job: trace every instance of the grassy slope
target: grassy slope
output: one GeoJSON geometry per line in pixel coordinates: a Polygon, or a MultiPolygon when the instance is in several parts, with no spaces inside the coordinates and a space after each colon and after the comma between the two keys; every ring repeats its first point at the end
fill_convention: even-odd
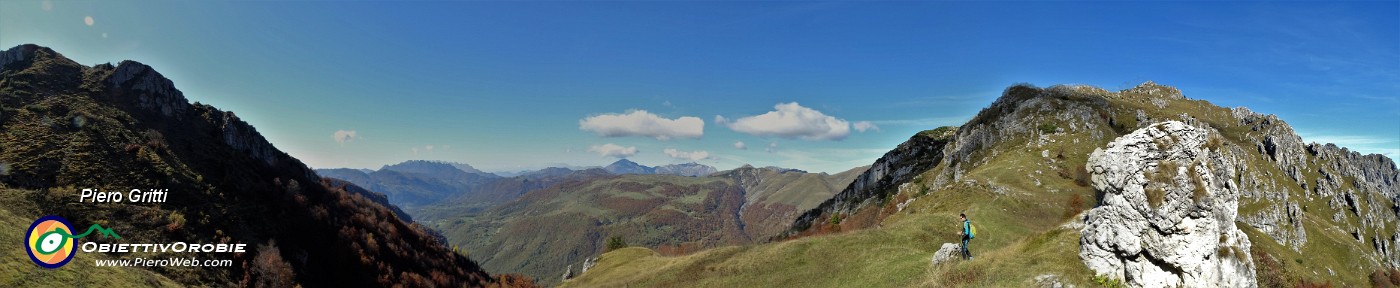
{"type": "Polygon", "coordinates": [[[492,271],[508,271],[538,277],[545,283],[555,282],[569,264],[578,265],[585,258],[600,254],[605,240],[616,235],[629,243],[654,247],[664,244],[686,243],[697,246],[712,246],[732,244],[747,238],[740,233],[731,213],[727,216],[723,207],[737,208],[740,194],[720,195],[733,186],[729,179],[663,175],[625,175],[602,177],[572,182],[527,193],[519,199],[490,209],[480,214],[464,214],[435,221],[434,226],[445,234],[451,243],[475,258],[492,271]],[[729,221],[715,220],[715,217],[728,217],[729,221]]]}
{"type": "MultiPolygon", "coordinates": [[[[996,147],[987,164],[971,169],[963,180],[975,180],[975,184],[959,183],[949,187],[934,187],[928,196],[918,198],[910,207],[883,220],[880,227],[843,233],[741,247],[727,247],[679,257],[663,257],[639,248],[623,249],[603,255],[598,266],[576,279],[562,283],[569,287],[619,286],[748,286],[756,284],[774,285],[862,287],[871,286],[932,286],[1015,287],[1032,285],[1036,275],[1055,274],[1068,283],[1088,286],[1091,274],[1079,259],[1079,228],[1062,229],[1070,197],[1079,195],[1092,207],[1094,191],[1056,173],[1060,169],[1083,167],[1087,154],[1107,141],[1092,141],[1085,132],[1052,135],[1056,141],[1037,148],[1026,147],[1031,138],[1007,141],[996,147]],[[979,227],[979,236],[971,245],[977,260],[930,267],[928,259],[940,243],[956,241],[956,214],[966,210],[979,227]],[[1006,188],[1004,195],[989,191],[987,182],[1006,188]],[[1065,159],[1045,159],[1040,154],[1048,149],[1052,158],[1061,153],[1065,159]]],[[[1365,276],[1379,266],[1354,255],[1373,249],[1356,241],[1336,226],[1348,224],[1331,221],[1332,212],[1321,199],[1304,202],[1308,206],[1306,226],[1309,240],[1300,252],[1293,251],[1239,222],[1259,251],[1285,262],[1288,281],[1328,282],[1344,286],[1366,286],[1365,276]]],[[[1099,126],[1111,139],[1137,125],[1132,115],[1139,108],[1156,121],[1175,119],[1184,112],[1221,130],[1227,140],[1238,145],[1249,131],[1230,116],[1229,110],[1198,100],[1173,100],[1164,108],[1157,108],[1139,94],[1110,100],[1111,110],[1106,113],[1129,128],[1099,126]]],[[[1244,146],[1250,166],[1263,171],[1300,200],[1304,192],[1249,145],[1244,146]]],[[[1242,199],[1242,215],[1258,205],[1251,199],[1242,199]]],[[[920,179],[929,179],[945,166],[941,164],[926,172],[920,179]]]]}
{"type": "MultiPolygon", "coordinates": [[[[69,263],[59,269],[44,269],[32,263],[24,249],[6,249],[0,256],[0,275],[8,275],[13,277],[0,278],[0,286],[9,287],[45,286],[64,283],[80,287],[133,287],[137,286],[152,287],[181,287],[181,285],[159,274],[145,270],[133,268],[95,267],[95,259],[112,259],[101,253],[86,253],[78,252],[69,263]]],[[[14,227],[0,232],[0,243],[22,243],[25,231],[22,227],[28,227],[34,219],[43,216],[37,214],[38,209],[31,203],[20,198],[36,192],[0,187],[0,227],[14,227]]]]}

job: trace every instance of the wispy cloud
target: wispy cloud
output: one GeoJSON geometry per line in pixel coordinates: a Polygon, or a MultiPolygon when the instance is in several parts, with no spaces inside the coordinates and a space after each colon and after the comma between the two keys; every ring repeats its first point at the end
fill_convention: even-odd
{"type": "Polygon", "coordinates": [[[868,130],[880,131],[880,127],[870,121],[859,121],[852,124],[853,128],[859,132],[865,132],[868,130]]]}
{"type": "Polygon", "coordinates": [[[675,149],[668,148],[663,151],[666,155],[672,158],[680,160],[698,161],[710,158],[710,153],[706,151],[702,150],[690,151],[683,151],[675,149]]]}
{"type": "Polygon", "coordinates": [[[352,142],[358,139],[357,131],[353,130],[338,130],[333,133],[333,139],[342,145],[348,142],[352,142]]]}
{"type": "Polygon", "coordinates": [[[611,143],[608,143],[600,145],[591,145],[588,151],[596,153],[604,157],[626,158],[634,155],[638,153],[638,149],[634,146],[623,146],[611,143]]]}

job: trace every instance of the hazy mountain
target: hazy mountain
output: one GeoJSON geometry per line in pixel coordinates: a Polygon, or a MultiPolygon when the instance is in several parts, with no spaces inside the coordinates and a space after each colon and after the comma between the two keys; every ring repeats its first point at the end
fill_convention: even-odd
{"type": "MultiPolygon", "coordinates": [[[[86,238],[81,241],[109,243],[245,243],[250,252],[233,255],[197,253],[79,253],[69,265],[51,271],[34,265],[20,253],[4,252],[0,267],[0,286],[48,286],[64,282],[124,286],[225,286],[230,284],[323,287],[383,286],[476,286],[498,281],[467,258],[453,252],[420,227],[401,220],[391,210],[369,198],[374,194],[350,192],[321,178],[296,159],[277,149],[233,113],[188,101],[172,82],[147,65],[132,61],[88,67],[80,65],[48,48],[23,44],[0,53],[0,144],[0,222],[18,228],[43,215],[60,215],[77,225],[100,223],[121,235],[121,239],[86,238]],[[165,203],[118,203],[114,205],[74,203],[80,186],[117,190],[132,188],[170,189],[165,203]],[[112,268],[92,266],[93,260],[114,258],[232,258],[233,267],[185,267],[167,266],[112,268]]],[[[19,233],[4,233],[6,243],[19,243],[19,233]]]]}
{"type": "Polygon", "coordinates": [[[626,159],[619,159],[619,160],[602,168],[607,172],[615,174],[655,174],[655,167],[644,166],[626,159]]]}
{"type": "Polygon", "coordinates": [[[496,179],[471,187],[469,191],[455,197],[417,208],[411,212],[422,221],[429,222],[441,219],[445,217],[458,217],[474,214],[492,206],[514,200],[527,192],[545,188],[564,181],[578,180],[611,175],[607,172],[597,168],[576,171],[565,168],[548,168],[536,172],[514,177],[496,179]]]}
{"type": "Polygon", "coordinates": [[[489,269],[518,272],[539,278],[543,283],[554,283],[569,265],[579,266],[584,258],[596,256],[603,251],[604,241],[610,237],[620,237],[631,244],[660,249],[668,253],[681,253],[719,246],[752,243],[756,239],[765,239],[779,232],[799,214],[833,195],[863,171],[864,167],[833,175],[747,167],[699,177],[651,174],[613,174],[599,169],[571,172],[543,189],[521,188],[530,191],[512,201],[480,211],[471,211],[449,204],[433,207],[430,214],[421,215],[420,221],[442,231],[452,243],[466,249],[489,269]]]}
{"type": "Polygon", "coordinates": [[[790,287],[835,284],[857,287],[944,286],[1097,286],[1112,283],[1139,285],[1306,287],[1333,286],[1359,287],[1388,282],[1400,258],[1400,173],[1391,159],[1378,154],[1364,155],[1330,144],[1305,143],[1278,117],[1186,98],[1177,89],[1149,82],[1120,92],[1085,86],[1035,87],[1017,84],[964,125],[923,131],[891,150],[837,194],[799,217],[785,234],[771,243],[709,250],[682,257],[670,257],[637,247],[606,253],[596,267],[561,286],[758,286],[782,283],[790,287]],[[943,262],[937,255],[953,255],[959,236],[958,214],[967,214],[980,231],[971,246],[975,260],[943,262]]]}
{"type": "MultiPolygon", "coordinates": [[[[345,180],[367,189],[384,193],[392,203],[411,211],[419,207],[458,197],[470,193],[489,193],[493,192],[480,190],[476,187],[501,178],[490,173],[464,171],[458,167],[471,167],[467,164],[419,160],[411,160],[396,164],[383,166],[381,169],[367,173],[354,169],[316,169],[317,173],[323,176],[345,180]]],[[[493,205],[497,202],[489,202],[480,205],[493,205]]],[[[478,198],[492,198],[489,194],[478,198]]]]}

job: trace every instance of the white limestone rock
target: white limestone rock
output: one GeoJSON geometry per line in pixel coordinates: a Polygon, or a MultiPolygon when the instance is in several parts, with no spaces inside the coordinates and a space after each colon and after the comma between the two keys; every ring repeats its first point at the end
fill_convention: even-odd
{"type": "Polygon", "coordinates": [[[1081,238],[1081,259],[1096,274],[1124,280],[1131,287],[1256,287],[1254,265],[1248,253],[1251,245],[1246,235],[1235,226],[1239,194],[1233,180],[1237,170],[1235,158],[1218,142],[1208,147],[1212,137],[1220,137],[1217,132],[1173,121],[1148,126],[1121,137],[1090,154],[1086,168],[1091,172],[1093,186],[1104,194],[1103,202],[1087,214],[1081,238]],[[1160,196],[1148,197],[1148,191],[1160,196]]]}

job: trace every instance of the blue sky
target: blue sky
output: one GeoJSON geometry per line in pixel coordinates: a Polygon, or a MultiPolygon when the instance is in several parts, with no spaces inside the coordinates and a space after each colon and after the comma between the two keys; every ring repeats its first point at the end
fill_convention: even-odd
{"type": "Polygon", "coordinates": [[[131,59],[155,66],[191,99],[237,113],[281,149],[315,167],[376,167],[409,159],[435,159],[469,163],[490,172],[560,165],[604,165],[621,156],[649,165],[696,161],[726,169],[746,163],[835,172],[870,163],[917,131],[964,122],[1011,84],[1089,84],[1117,91],[1150,80],[1180,88],[1188,97],[1280,115],[1308,141],[1332,142],[1364,152],[1400,156],[1400,5],[1395,2],[1133,2],[703,2],[519,2],[409,1],[405,2],[0,1],[0,47],[31,43],[48,46],[86,65],[131,59]]]}

